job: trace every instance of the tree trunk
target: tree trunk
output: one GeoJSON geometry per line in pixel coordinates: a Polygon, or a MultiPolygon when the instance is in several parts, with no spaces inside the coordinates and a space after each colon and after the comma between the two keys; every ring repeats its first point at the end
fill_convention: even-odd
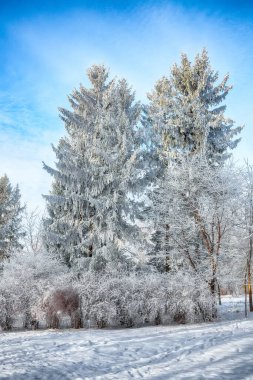
{"type": "Polygon", "coordinates": [[[166,253],[165,258],[165,272],[169,272],[171,268],[170,267],[169,247],[169,232],[170,228],[169,224],[166,224],[165,227],[166,231],[165,236],[165,249],[166,253]]]}
{"type": "Polygon", "coordinates": [[[251,267],[250,263],[248,263],[247,268],[248,284],[247,282],[248,290],[249,304],[250,312],[252,312],[253,311],[253,307],[252,292],[251,274],[251,267]]]}
{"type": "Polygon", "coordinates": [[[253,238],[252,233],[253,233],[252,229],[253,223],[253,184],[252,169],[253,168],[248,165],[248,176],[250,188],[249,191],[249,243],[249,254],[247,262],[247,266],[248,286],[249,305],[250,313],[251,311],[252,313],[253,309],[252,290],[251,275],[252,253],[253,255],[253,238]]]}
{"type": "Polygon", "coordinates": [[[245,283],[244,287],[245,299],[245,318],[247,318],[247,271],[245,274],[245,283]]]}
{"type": "Polygon", "coordinates": [[[219,305],[223,304],[221,302],[221,295],[220,286],[217,280],[218,297],[219,301],[219,305]]]}
{"type": "Polygon", "coordinates": [[[210,282],[210,289],[212,297],[212,319],[216,319],[217,318],[217,314],[216,297],[216,280],[214,276],[213,277],[210,282]]]}

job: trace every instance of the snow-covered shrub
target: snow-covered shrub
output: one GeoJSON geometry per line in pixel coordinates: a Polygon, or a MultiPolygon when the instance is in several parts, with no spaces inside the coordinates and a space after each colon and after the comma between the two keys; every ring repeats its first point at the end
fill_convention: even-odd
{"type": "Polygon", "coordinates": [[[81,276],[73,278],[74,272],[70,273],[66,266],[62,264],[45,252],[35,254],[22,252],[11,257],[9,261],[6,261],[0,277],[0,324],[2,329],[11,329],[18,318],[23,320],[23,327],[31,327],[38,321],[42,321],[45,316],[48,327],[59,328],[61,315],[66,315],[70,317],[72,327],[91,326],[102,328],[107,327],[126,327],[161,324],[186,323],[212,319],[212,308],[213,300],[207,283],[193,273],[179,271],[175,273],[161,273],[149,271],[128,272],[117,270],[95,272],[88,270],[81,276]]]}
{"type": "MultiPolygon", "coordinates": [[[[26,287],[25,282],[21,284],[21,282],[16,279],[20,275],[18,272],[15,274],[7,268],[5,272],[5,265],[4,268],[1,272],[0,277],[0,325],[1,329],[6,330],[12,330],[16,318],[22,310],[24,314],[24,318],[27,311],[24,298],[26,292],[23,291],[26,287]]],[[[11,261],[14,260],[12,256],[11,261]]]]}
{"type": "Polygon", "coordinates": [[[2,328],[11,328],[15,320],[21,317],[23,321],[23,327],[27,328],[31,326],[31,321],[35,319],[40,319],[44,316],[41,307],[41,300],[46,292],[50,289],[60,286],[68,281],[69,277],[66,266],[62,265],[59,261],[53,258],[46,252],[43,251],[38,253],[26,252],[18,252],[12,255],[10,259],[4,262],[3,269],[0,275],[0,297],[1,301],[0,322],[2,328]]]}
{"type": "Polygon", "coordinates": [[[100,275],[89,272],[83,275],[78,284],[79,293],[82,301],[82,306],[84,321],[89,324],[100,328],[108,326],[113,327],[126,327],[139,326],[147,324],[153,325],[162,323],[166,324],[173,323],[185,323],[208,320],[212,320],[212,298],[208,288],[208,285],[193,276],[179,272],[175,274],[168,273],[162,274],[154,272],[148,273],[107,273],[100,275]]]}
{"type": "Polygon", "coordinates": [[[0,311],[0,329],[7,330],[11,330],[13,326],[14,321],[15,309],[15,298],[14,298],[12,293],[7,291],[3,292],[4,291],[0,292],[0,306],[1,304],[0,311]]]}
{"type": "Polygon", "coordinates": [[[78,328],[82,327],[82,322],[80,310],[80,303],[79,296],[77,292],[74,288],[70,287],[65,288],[53,289],[47,293],[43,300],[42,307],[46,314],[47,326],[51,328],[59,328],[60,324],[60,314],[67,314],[71,319],[71,327],[78,328]]]}

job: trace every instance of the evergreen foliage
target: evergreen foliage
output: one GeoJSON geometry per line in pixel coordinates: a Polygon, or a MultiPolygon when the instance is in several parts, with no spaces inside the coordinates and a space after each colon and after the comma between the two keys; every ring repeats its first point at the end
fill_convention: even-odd
{"type": "Polygon", "coordinates": [[[124,261],[128,241],[133,240],[137,233],[137,229],[133,223],[136,204],[129,195],[138,189],[138,177],[141,181],[140,173],[136,163],[139,155],[140,139],[137,127],[141,109],[140,104],[134,102],[134,95],[125,80],[113,80],[108,82],[108,70],[103,66],[94,65],[88,71],[88,76],[92,86],[89,90],[81,85],[79,90],[75,90],[69,98],[72,110],[61,109],[61,117],[65,124],[66,130],[68,135],[60,140],[58,147],[54,149],[57,159],[56,170],[45,165],[45,169],[53,176],[55,182],[52,193],[46,196],[49,214],[49,218],[45,222],[45,241],[49,250],[56,253],[70,266],[78,258],[92,258],[91,265],[97,270],[102,269],[107,261],[124,261]]]}
{"type": "Polygon", "coordinates": [[[21,206],[20,199],[20,192],[18,186],[14,187],[11,184],[7,176],[5,175],[0,178],[0,262],[4,259],[9,257],[14,249],[18,249],[22,248],[20,241],[24,234],[21,224],[22,218],[22,213],[25,208],[21,206]]]}
{"type": "MultiPolygon", "coordinates": [[[[166,216],[170,215],[170,209],[179,220],[181,211],[173,207],[174,200],[164,205],[164,200],[170,189],[170,183],[171,179],[168,175],[167,168],[173,165],[173,169],[179,173],[181,164],[188,158],[195,158],[196,164],[204,165],[206,171],[203,175],[210,172],[206,164],[217,168],[223,165],[230,155],[230,150],[234,149],[240,140],[234,137],[241,131],[242,127],[234,127],[234,122],[224,116],[226,106],[222,104],[232,87],[228,85],[228,74],[224,77],[222,81],[218,83],[218,73],[211,68],[207,52],[204,48],[201,54],[196,55],[195,61],[191,63],[186,54],[183,54],[180,65],[175,64],[172,68],[169,78],[163,77],[157,82],[154,89],[148,96],[150,102],[146,108],[146,113],[145,117],[146,125],[152,136],[153,147],[151,152],[153,160],[152,167],[156,169],[156,175],[153,180],[153,185],[150,191],[150,198],[154,203],[151,212],[153,220],[160,220],[160,230],[157,223],[152,238],[153,246],[151,250],[152,262],[162,270],[169,270],[168,260],[169,238],[171,227],[171,223],[166,216]]],[[[195,242],[196,246],[201,245],[201,239],[196,237],[195,242]]],[[[198,165],[191,170],[200,170],[198,165]]],[[[208,195],[200,192],[199,197],[208,195]]]]}
{"type": "Polygon", "coordinates": [[[186,54],[183,53],[180,66],[176,64],[172,67],[170,77],[162,77],[156,84],[154,89],[148,96],[150,103],[148,107],[148,116],[155,131],[154,132],[159,138],[158,147],[160,151],[160,157],[165,158],[174,158],[178,155],[184,154],[189,155],[201,153],[205,155],[210,164],[216,165],[222,163],[230,156],[229,149],[234,149],[237,145],[240,139],[234,139],[237,134],[242,130],[242,127],[234,127],[234,122],[230,119],[225,117],[226,106],[222,104],[232,87],[228,85],[229,76],[227,74],[220,83],[217,83],[218,79],[218,74],[211,67],[206,49],[196,56],[194,63],[191,63],[186,54]]]}

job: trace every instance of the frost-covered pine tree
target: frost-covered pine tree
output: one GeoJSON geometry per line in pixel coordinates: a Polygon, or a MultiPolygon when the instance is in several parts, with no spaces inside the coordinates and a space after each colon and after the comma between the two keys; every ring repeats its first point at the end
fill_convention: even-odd
{"type": "Polygon", "coordinates": [[[24,236],[24,232],[21,225],[22,217],[22,213],[25,208],[21,206],[20,199],[20,192],[18,186],[14,187],[11,184],[8,177],[5,175],[0,178],[0,262],[4,259],[9,257],[11,253],[14,249],[22,248],[22,245],[20,243],[20,239],[24,236]]]}
{"type": "Polygon", "coordinates": [[[241,131],[242,127],[234,127],[234,122],[230,119],[225,117],[226,106],[222,104],[232,87],[228,83],[229,76],[227,74],[220,83],[217,83],[218,79],[218,72],[214,71],[211,67],[207,52],[204,48],[202,52],[196,56],[194,63],[191,63],[186,54],[182,55],[180,66],[176,64],[172,67],[169,79],[164,76],[155,84],[155,88],[148,96],[150,102],[148,106],[148,115],[154,129],[154,133],[159,135],[159,146],[161,156],[167,158],[175,157],[179,154],[194,154],[204,151],[206,156],[210,163],[217,164],[224,162],[230,155],[229,150],[236,147],[240,139],[235,139],[235,136],[241,131]]]}
{"type": "MultiPolygon", "coordinates": [[[[211,166],[221,166],[230,155],[230,150],[236,147],[240,139],[234,137],[241,131],[242,127],[234,127],[234,122],[224,116],[226,107],[222,103],[231,89],[227,83],[229,78],[227,74],[219,84],[218,73],[211,68],[207,52],[204,48],[201,54],[197,55],[193,64],[189,60],[187,56],[183,53],[180,66],[176,64],[171,68],[170,78],[164,77],[157,82],[154,89],[148,96],[150,102],[146,108],[147,128],[151,126],[153,137],[153,167],[157,167],[157,175],[150,195],[154,199],[157,186],[164,186],[162,182],[167,180],[165,174],[167,166],[173,161],[180,163],[181,157],[200,157],[207,161],[211,166]],[[160,183],[156,183],[158,177],[160,183]]],[[[161,231],[157,230],[153,234],[154,247],[152,253],[161,254],[161,231]]],[[[167,222],[166,232],[165,237],[169,234],[169,222],[167,222]]],[[[163,243],[164,247],[168,245],[167,239],[163,243]]],[[[152,212],[157,213],[155,205],[152,212]]],[[[155,203],[161,203],[158,198],[155,203]]]]}
{"type": "Polygon", "coordinates": [[[125,80],[113,80],[108,82],[108,70],[103,66],[94,65],[88,71],[88,76],[92,86],[89,90],[81,85],[79,90],[75,90],[69,98],[72,110],[61,109],[61,117],[65,124],[67,135],[60,140],[58,147],[54,149],[57,159],[56,170],[45,165],[45,169],[54,177],[53,191],[46,198],[49,216],[45,221],[45,241],[48,249],[58,255],[70,266],[79,258],[92,258],[83,262],[91,262],[91,266],[96,269],[103,268],[106,262],[124,261],[129,241],[138,233],[133,223],[135,204],[131,196],[137,189],[139,174],[137,162],[140,144],[137,126],[140,114],[140,105],[134,101],[134,95],[125,80]]]}

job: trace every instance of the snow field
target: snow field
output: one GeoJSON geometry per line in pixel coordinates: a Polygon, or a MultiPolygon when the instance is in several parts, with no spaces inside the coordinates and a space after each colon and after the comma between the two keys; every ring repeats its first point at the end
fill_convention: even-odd
{"type": "Polygon", "coordinates": [[[102,380],[111,379],[119,380],[130,379],[206,379],[253,379],[253,320],[225,321],[221,322],[182,326],[163,326],[127,329],[101,330],[70,330],[0,333],[0,379],[15,379],[19,380],[34,379],[73,379],[77,380],[92,379],[102,380]]]}

